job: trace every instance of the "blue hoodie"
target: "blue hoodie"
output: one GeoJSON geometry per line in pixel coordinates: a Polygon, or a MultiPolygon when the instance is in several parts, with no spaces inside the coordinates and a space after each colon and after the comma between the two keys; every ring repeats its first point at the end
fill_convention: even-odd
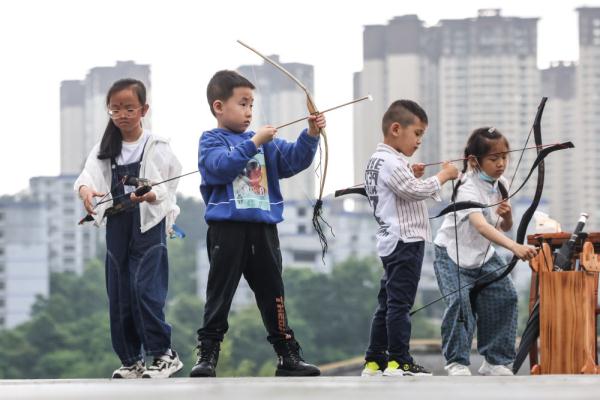
{"type": "Polygon", "coordinates": [[[198,164],[202,179],[200,190],[206,206],[205,221],[238,221],[272,223],[282,222],[283,200],[280,190],[279,179],[291,177],[310,166],[319,143],[319,137],[310,136],[304,128],[296,142],[289,142],[277,138],[257,148],[251,140],[256,132],[237,133],[218,128],[203,133],[200,139],[198,164]]]}

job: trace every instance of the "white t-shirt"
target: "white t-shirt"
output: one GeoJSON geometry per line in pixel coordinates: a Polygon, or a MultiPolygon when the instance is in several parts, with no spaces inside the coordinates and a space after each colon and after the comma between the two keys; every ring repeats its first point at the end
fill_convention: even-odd
{"type": "MultiPolygon", "coordinates": [[[[460,267],[470,269],[478,268],[493,256],[495,249],[488,239],[481,235],[470,222],[468,216],[472,213],[482,213],[487,222],[493,226],[498,221],[497,206],[480,209],[469,209],[458,211],[456,215],[459,251],[458,251],[460,267]]],[[[485,205],[498,203],[503,199],[498,188],[498,181],[492,184],[481,179],[478,173],[469,170],[463,178],[457,194],[456,201],[474,201],[485,205]]],[[[434,241],[435,244],[446,249],[451,260],[457,263],[456,242],[456,234],[454,228],[454,212],[447,213],[434,241]]],[[[503,176],[499,179],[508,190],[508,182],[503,176]]]]}
{"type": "MultiPolygon", "coordinates": [[[[149,137],[149,132],[144,129],[142,133],[136,142],[128,142],[122,141],[122,149],[120,154],[117,158],[116,161],[118,165],[124,165],[133,163],[141,160],[143,150],[147,141],[149,137]]],[[[136,188],[135,186],[125,185],[124,188],[125,193],[129,193],[133,192],[136,188]]]]}
{"type": "Polygon", "coordinates": [[[368,163],[365,173],[365,187],[370,203],[374,210],[374,215],[379,227],[376,235],[378,255],[382,257],[391,254],[400,240],[404,242],[431,241],[431,230],[428,218],[428,212],[425,200],[431,198],[439,200],[440,182],[436,176],[425,179],[416,178],[411,170],[407,157],[386,144],[380,143],[368,163]]]}

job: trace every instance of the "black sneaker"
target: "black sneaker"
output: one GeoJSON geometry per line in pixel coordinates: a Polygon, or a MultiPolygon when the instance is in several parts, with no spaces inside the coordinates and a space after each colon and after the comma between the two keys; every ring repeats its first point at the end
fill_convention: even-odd
{"type": "Polygon", "coordinates": [[[193,367],[190,373],[190,377],[216,377],[216,369],[220,348],[220,341],[204,340],[198,345],[198,359],[196,363],[193,367]]]}
{"type": "Polygon", "coordinates": [[[403,375],[408,376],[432,376],[432,373],[426,369],[424,367],[413,362],[414,363],[404,363],[400,365],[400,367],[403,371],[403,375]]]}
{"type": "Polygon", "coordinates": [[[155,357],[152,364],[150,365],[142,375],[142,378],[168,378],[177,372],[182,369],[183,365],[175,351],[171,349],[171,354],[164,354],[158,357],[155,357]]]}
{"type": "Polygon", "coordinates": [[[274,344],[273,346],[278,356],[278,362],[275,376],[320,376],[320,370],[315,366],[305,362],[303,358],[300,355],[300,346],[296,340],[292,339],[290,340],[284,340],[274,344]]]}

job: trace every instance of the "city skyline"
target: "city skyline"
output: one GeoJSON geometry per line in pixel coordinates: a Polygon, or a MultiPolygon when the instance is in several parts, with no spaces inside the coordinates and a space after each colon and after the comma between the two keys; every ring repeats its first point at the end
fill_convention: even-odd
{"type": "MultiPolygon", "coordinates": [[[[380,7],[357,6],[340,21],[336,21],[336,35],[325,35],[318,29],[300,29],[310,23],[309,17],[315,15],[317,26],[322,26],[335,8],[327,4],[300,9],[293,15],[270,11],[260,15],[254,10],[247,11],[251,23],[243,24],[242,12],[233,11],[228,17],[232,28],[215,37],[207,35],[219,10],[183,3],[176,7],[166,9],[134,1],[123,4],[110,2],[85,4],[66,1],[49,4],[33,2],[0,7],[0,31],[6,37],[17,37],[6,45],[6,58],[21,61],[0,65],[0,81],[5,92],[0,107],[10,112],[1,135],[13,150],[0,161],[6,171],[25,150],[33,162],[12,169],[0,194],[13,194],[26,188],[31,176],[59,174],[60,160],[59,86],[61,80],[82,79],[89,69],[127,60],[150,65],[153,83],[153,129],[158,134],[171,137],[173,146],[186,170],[195,170],[197,142],[201,132],[215,126],[204,97],[206,83],[217,69],[234,69],[243,64],[259,65],[262,61],[236,44],[234,39],[244,39],[267,54],[279,54],[282,62],[297,62],[313,65],[315,69],[315,100],[322,109],[352,99],[352,74],[362,68],[362,34],[364,25],[385,24],[397,15],[415,14],[430,26],[442,19],[475,18],[480,8],[502,8],[502,16],[538,17],[538,67],[547,67],[551,61],[578,61],[577,46],[576,8],[595,4],[571,1],[537,7],[512,1],[492,2],[463,1],[447,10],[439,3],[425,1],[413,6],[380,3],[380,7]],[[115,6],[122,13],[139,14],[138,18],[149,24],[163,24],[174,29],[160,29],[161,34],[142,29],[138,40],[132,38],[130,29],[109,33],[97,22],[87,21],[84,17],[94,12],[98,21],[111,19],[115,6]],[[59,17],[41,36],[25,34],[26,27],[44,29],[50,26],[43,16],[45,7],[65,10],[69,6],[69,13],[59,17]],[[27,4],[35,3],[39,12],[29,18],[27,4]],[[47,58],[47,63],[34,63],[31,59],[47,58]],[[219,53],[219,58],[205,56],[219,53]],[[31,146],[33,135],[37,146],[31,146]],[[272,31],[282,32],[273,36],[272,31]]],[[[330,170],[326,187],[327,194],[340,186],[353,184],[352,170],[345,168],[352,153],[352,108],[347,108],[327,115],[330,146],[330,170]]],[[[180,182],[181,193],[198,197],[199,177],[180,182]]],[[[272,2],[264,2],[266,9],[276,5],[272,2]]],[[[301,124],[289,128],[298,131],[301,124]]],[[[275,124],[288,121],[271,121],[275,124]]]]}

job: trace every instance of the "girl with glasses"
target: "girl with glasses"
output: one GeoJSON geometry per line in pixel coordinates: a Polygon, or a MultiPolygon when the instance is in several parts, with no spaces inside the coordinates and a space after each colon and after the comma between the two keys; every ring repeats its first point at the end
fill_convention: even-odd
{"type": "Polygon", "coordinates": [[[174,221],[179,212],[176,202],[177,179],[153,188],[143,195],[135,195],[137,178],[144,178],[152,182],[160,182],[180,174],[181,166],[171,149],[167,140],[153,134],[142,126],[142,118],[147,114],[149,106],[146,102],[146,88],[142,82],[134,79],[122,79],[113,84],[106,97],[106,105],[110,118],[101,141],[94,146],[74,186],[97,227],[106,218],[106,236],[107,252],[105,264],[112,346],[123,365],[112,373],[112,378],[167,378],[183,367],[176,352],[171,349],[171,326],[165,322],[164,310],[168,285],[168,264],[166,235],[171,233],[174,221]],[[100,196],[115,200],[94,206],[92,198],[100,196]],[[146,355],[154,357],[151,365],[146,368],[144,360],[146,355]]]}

